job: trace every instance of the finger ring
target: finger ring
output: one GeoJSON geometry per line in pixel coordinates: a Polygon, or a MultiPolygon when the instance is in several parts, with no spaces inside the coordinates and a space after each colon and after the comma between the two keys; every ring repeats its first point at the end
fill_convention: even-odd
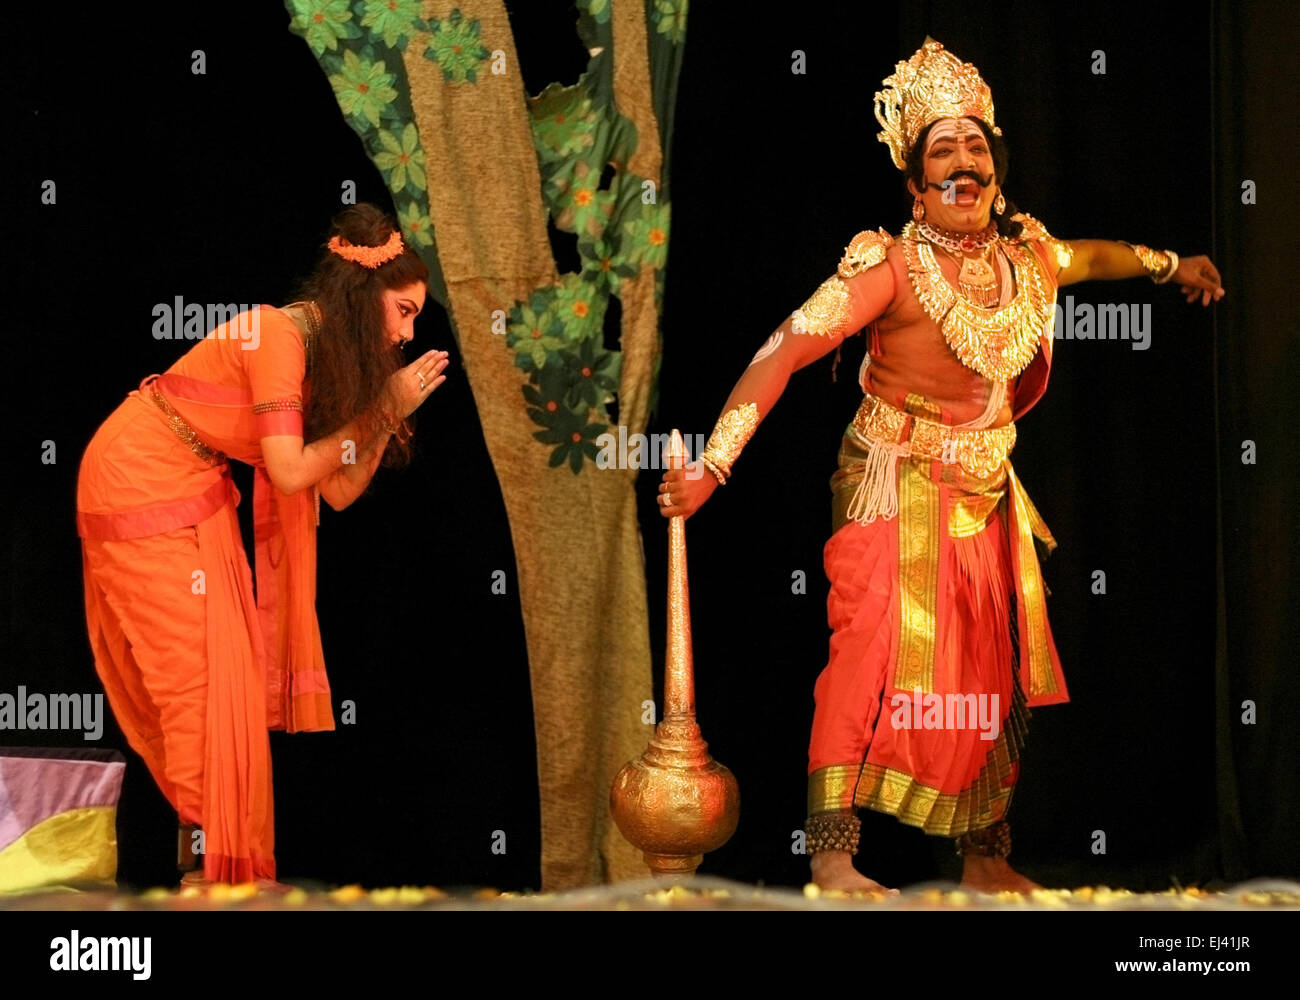
{"type": "Polygon", "coordinates": [[[419,379],[420,385],[420,389],[423,391],[426,385],[424,377],[422,373],[417,373],[419,379]]]}

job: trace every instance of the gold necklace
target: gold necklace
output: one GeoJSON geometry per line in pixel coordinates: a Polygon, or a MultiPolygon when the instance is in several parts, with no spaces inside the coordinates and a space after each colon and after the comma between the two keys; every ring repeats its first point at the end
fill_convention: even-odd
{"type": "Polygon", "coordinates": [[[998,243],[999,234],[995,223],[991,223],[978,232],[957,232],[939,228],[926,221],[916,224],[921,236],[930,242],[954,252],[981,250],[998,243]]]}
{"type": "Polygon", "coordinates": [[[973,258],[944,249],[959,267],[958,279],[961,292],[966,298],[982,308],[989,309],[997,306],[999,301],[999,292],[996,273],[988,258],[994,252],[991,248],[983,250],[973,258]]]}
{"type": "Polygon", "coordinates": [[[992,381],[1010,381],[1031,363],[1044,330],[1049,331],[1053,319],[1054,295],[1047,291],[1042,270],[1033,251],[1017,243],[1000,242],[1012,264],[1016,290],[1008,305],[995,309],[981,308],[953,289],[940,268],[930,243],[917,239],[916,227],[905,228],[901,242],[912,289],[925,312],[939,327],[946,342],[962,364],[992,381]]]}

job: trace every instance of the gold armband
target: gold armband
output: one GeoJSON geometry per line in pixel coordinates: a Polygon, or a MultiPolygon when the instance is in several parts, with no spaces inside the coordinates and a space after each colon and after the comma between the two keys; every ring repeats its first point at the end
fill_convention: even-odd
{"type": "Polygon", "coordinates": [[[837,270],[840,277],[849,278],[886,260],[887,249],[894,244],[893,238],[882,228],[876,231],[867,230],[857,234],[846,248],[837,270]]]}
{"type": "Polygon", "coordinates": [[[757,405],[751,401],[735,407],[725,413],[716,424],[704,450],[698,458],[723,484],[731,474],[731,467],[756,429],[759,418],[757,405]]]}
{"type": "Polygon", "coordinates": [[[1022,228],[1018,240],[1025,241],[1044,241],[1052,251],[1058,266],[1062,271],[1071,265],[1075,251],[1067,243],[1052,236],[1041,222],[1027,213],[1019,212],[1011,217],[1011,221],[1019,222],[1022,228]]]}
{"type": "Polygon", "coordinates": [[[810,334],[834,337],[851,332],[852,296],[842,279],[852,277],[883,262],[889,248],[895,240],[881,228],[877,231],[866,230],[857,234],[846,248],[837,268],[837,274],[823,282],[808,300],[792,314],[792,331],[796,334],[810,334]]]}
{"type": "Polygon", "coordinates": [[[847,332],[851,313],[851,295],[843,281],[837,276],[833,276],[824,282],[803,305],[792,314],[791,330],[796,334],[808,334],[834,336],[847,332]]]}
{"type": "Polygon", "coordinates": [[[1133,252],[1143,268],[1154,283],[1159,284],[1169,281],[1178,268],[1179,260],[1178,255],[1169,250],[1163,251],[1157,251],[1143,245],[1136,245],[1123,241],[1119,241],[1133,252]]]}

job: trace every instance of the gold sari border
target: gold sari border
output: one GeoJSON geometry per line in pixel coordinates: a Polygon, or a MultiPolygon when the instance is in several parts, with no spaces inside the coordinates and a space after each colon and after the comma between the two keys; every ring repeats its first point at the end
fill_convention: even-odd
{"type": "Polygon", "coordinates": [[[853,807],[854,791],[862,770],[862,763],[827,765],[810,773],[808,787],[808,815],[812,816],[821,813],[847,810],[853,807]]]}
{"type": "Polygon", "coordinates": [[[899,468],[897,529],[898,533],[899,643],[892,683],[895,689],[908,691],[918,688],[927,692],[933,689],[941,525],[940,489],[911,462],[903,462],[899,468]]]}
{"type": "Polygon", "coordinates": [[[1034,545],[1034,537],[1040,538],[1049,553],[1057,544],[1008,462],[1006,466],[1008,478],[1011,485],[1012,509],[1015,530],[1012,545],[1013,568],[1017,591],[1021,654],[1021,680],[1030,698],[1046,703],[1065,701],[1068,697],[1053,660],[1046,606],[1046,590],[1034,545]]]}
{"type": "Polygon", "coordinates": [[[903,770],[870,762],[864,763],[853,805],[893,815],[902,823],[920,828],[928,834],[955,837],[987,826],[1004,818],[1012,800],[1016,770],[1027,736],[1029,712],[1019,685],[1013,685],[1012,708],[984,765],[973,782],[959,793],[944,793],[920,782],[903,770]]]}

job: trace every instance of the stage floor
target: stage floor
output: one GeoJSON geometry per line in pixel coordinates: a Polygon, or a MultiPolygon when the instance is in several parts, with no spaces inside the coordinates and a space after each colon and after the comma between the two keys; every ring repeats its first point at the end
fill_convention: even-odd
{"type": "Polygon", "coordinates": [[[1009,893],[990,895],[963,891],[950,883],[913,887],[894,897],[872,897],[820,892],[811,884],[803,890],[761,887],[710,877],[697,877],[672,883],[649,880],[551,893],[504,893],[488,889],[447,892],[431,887],[398,887],[367,889],[356,885],[333,888],[296,887],[284,894],[259,892],[255,885],[213,887],[207,891],[157,888],[139,893],[61,889],[0,896],[0,910],[120,911],[125,910],[378,910],[401,909],[462,910],[642,910],[1114,910],[1145,911],[1300,910],[1300,882],[1261,879],[1218,893],[1192,888],[1145,894],[1098,886],[1071,890],[1038,890],[1028,895],[1009,893]]]}

